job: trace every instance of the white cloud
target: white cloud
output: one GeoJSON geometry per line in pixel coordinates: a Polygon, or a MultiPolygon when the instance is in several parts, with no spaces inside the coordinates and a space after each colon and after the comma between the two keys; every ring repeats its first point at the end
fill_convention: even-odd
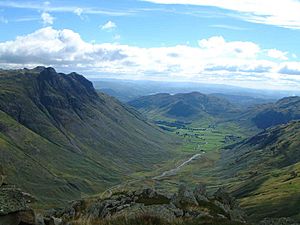
{"type": "Polygon", "coordinates": [[[76,71],[88,75],[99,76],[104,74],[107,76],[121,76],[134,79],[140,78],[148,79],[183,80],[198,81],[216,83],[223,83],[266,88],[268,87],[277,88],[300,88],[299,76],[294,76],[299,74],[300,70],[300,62],[283,62],[279,60],[272,60],[268,55],[269,49],[264,49],[252,42],[232,41],[227,41],[222,37],[218,36],[205,39],[199,40],[199,46],[179,45],[168,47],[144,48],[119,44],[87,42],[83,40],[78,33],[67,29],[57,30],[50,27],[46,27],[24,36],[19,36],[14,40],[0,43],[0,67],[5,68],[28,67],[39,65],[53,66],[59,70],[66,71],[76,71]]]}
{"type": "MultiPolygon", "coordinates": [[[[47,2],[29,1],[0,1],[0,6],[3,7],[15,8],[26,9],[31,9],[35,10],[44,11],[46,7],[48,13],[49,12],[60,12],[73,13],[79,8],[76,6],[71,6],[51,5],[50,2],[45,1],[47,2]]],[[[129,11],[121,10],[123,11],[113,10],[108,10],[96,7],[85,7],[81,9],[83,10],[85,14],[95,14],[111,16],[126,16],[131,15],[134,13],[132,11],[128,10],[129,11]]]]}
{"type": "Polygon", "coordinates": [[[115,22],[109,21],[108,22],[102,25],[101,24],[101,29],[104,30],[108,30],[109,31],[114,29],[118,26],[114,23],[115,22]]]}
{"type": "Polygon", "coordinates": [[[275,59],[284,60],[288,60],[287,54],[289,53],[287,52],[283,52],[279,50],[275,49],[269,49],[267,52],[268,56],[275,59]]]}
{"type": "Polygon", "coordinates": [[[45,12],[44,11],[41,15],[41,19],[42,19],[44,25],[52,25],[54,21],[54,17],[52,17],[49,13],[45,12]]]}
{"type": "Polygon", "coordinates": [[[239,57],[246,58],[255,58],[256,56],[260,51],[260,47],[256,44],[252,42],[244,42],[238,41],[230,42],[226,42],[223,37],[219,36],[215,36],[208,39],[204,39],[199,41],[198,43],[199,45],[203,50],[207,50],[208,53],[212,53],[207,55],[208,57],[212,56],[214,57],[219,56],[223,56],[230,57],[228,56],[236,57],[241,58],[239,57]]]}
{"type": "Polygon", "coordinates": [[[237,0],[173,0],[141,0],[144,1],[160,4],[178,4],[204,6],[209,6],[216,7],[236,12],[238,17],[244,20],[255,23],[259,23],[278,26],[288,28],[296,29],[300,29],[300,1],[298,0],[237,0]]]}
{"type": "Polygon", "coordinates": [[[76,8],[74,11],[74,12],[77,16],[81,17],[82,13],[83,13],[83,9],[81,8],[76,8]]]}
{"type": "Polygon", "coordinates": [[[234,30],[246,30],[245,28],[236,26],[229,25],[223,24],[213,24],[215,25],[210,25],[210,27],[223,29],[234,30]]]}
{"type": "Polygon", "coordinates": [[[282,63],[279,68],[278,72],[282,74],[293,75],[293,76],[296,75],[300,76],[300,62],[285,62],[287,63],[282,63]]]}

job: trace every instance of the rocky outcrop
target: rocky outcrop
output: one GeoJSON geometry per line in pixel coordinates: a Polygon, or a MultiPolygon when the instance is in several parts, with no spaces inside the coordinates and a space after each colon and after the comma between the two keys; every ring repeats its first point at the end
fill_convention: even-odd
{"type": "Polygon", "coordinates": [[[235,198],[230,195],[224,188],[220,188],[214,193],[213,198],[214,196],[214,203],[222,209],[228,215],[231,220],[245,222],[244,218],[245,216],[243,212],[235,198]]]}
{"type": "Polygon", "coordinates": [[[27,205],[34,200],[32,196],[28,194],[23,192],[19,189],[12,185],[8,185],[4,184],[6,185],[1,185],[0,190],[0,225],[20,225],[18,224],[27,225],[35,225],[35,212],[27,205]]]}
{"type": "Polygon", "coordinates": [[[183,185],[180,186],[177,193],[173,194],[169,193],[163,193],[153,189],[147,188],[135,191],[114,194],[110,197],[106,199],[100,199],[80,201],[75,201],[68,207],[62,210],[54,211],[44,217],[44,221],[48,221],[52,218],[61,219],[62,224],[76,224],[76,221],[84,221],[89,224],[91,221],[114,220],[120,218],[132,219],[133,218],[140,218],[145,215],[162,219],[170,223],[176,220],[181,221],[187,221],[200,220],[213,222],[216,220],[229,224],[231,220],[235,224],[244,224],[245,222],[243,215],[236,201],[222,189],[218,190],[214,195],[209,197],[206,191],[205,185],[201,184],[192,190],[183,185]]]}
{"type": "Polygon", "coordinates": [[[258,224],[261,225],[299,225],[299,223],[295,222],[293,219],[289,218],[267,218],[265,219],[258,224]]]}
{"type": "Polygon", "coordinates": [[[190,190],[184,185],[180,185],[178,190],[178,194],[175,194],[172,199],[172,203],[177,207],[180,208],[184,208],[184,207],[189,205],[193,206],[198,206],[198,203],[194,195],[192,190],[190,190]]]}

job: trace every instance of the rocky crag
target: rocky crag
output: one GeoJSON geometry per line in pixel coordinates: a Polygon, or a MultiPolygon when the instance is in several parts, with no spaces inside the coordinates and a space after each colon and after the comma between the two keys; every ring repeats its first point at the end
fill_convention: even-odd
{"type": "Polygon", "coordinates": [[[119,193],[115,193],[110,197],[106,199],[81,200],[72,202],[69,207],[59,210],[50,210],[44,216],[44,221],[40,220],[40,224],[46,224],[50,220],[60,222],[56,224],[80,225],[81,224],[119,224],[117,225],[128,224],[162,224],[166,225],[177,224],[237,224],[246,224],[244,214],[236,200],[222,188],[211,196],[208,196],[205,185],[200,184],[193,191],[184,186],[180,186],[177,194],[167,193],[162,193],[153,189],[147,188],[135,191],[119,193]]]}
{"type": "Polygon", "coordinates": [[[19,189],[13,185],[9,185],[3,182],[0,186],[0,225],[32,225],[36,224],[34,211],[29,207],[29,203],[30,203],[35,199],[27,193],[23,192],[19,189]]]}

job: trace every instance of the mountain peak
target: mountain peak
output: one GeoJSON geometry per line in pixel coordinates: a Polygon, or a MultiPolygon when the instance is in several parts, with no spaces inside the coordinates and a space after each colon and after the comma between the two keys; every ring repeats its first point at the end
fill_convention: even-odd
{"type": "Polygon", "coordinates": [[[34,68],[30,70],[30,69],[25,68],[25,70],[37,72],[39,72],[39,73],[45,70],[52,71],[56,72],[54,68],[52,67],[38,66],[34,68]]]}
{"type": "Polygon", "coordinates": [[[40,71],[37,79],[43,93],[46,89],[51,92],[55,90],[61,93],[68,93],[69,95],[76,96],[80,99],[86,99],[84,98],[94,99],[98,99],[98,94],[94,88],[92,83],[83,76],[74,72],[67,74],[61,73],[57,73],[55,69],[51,67],[37,67],[33,70],[40,71]]]}

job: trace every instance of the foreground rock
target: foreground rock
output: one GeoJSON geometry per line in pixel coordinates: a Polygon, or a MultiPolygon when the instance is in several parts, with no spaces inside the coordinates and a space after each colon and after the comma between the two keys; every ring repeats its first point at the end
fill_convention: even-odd
{"type": "Polygon", "coordinates": [[[29,208],[28,204],[34,199],[28,194],[23,192],[19,189],[12,185],[1,184],[0,189],[0,225],[20,225],[18,224],[27,225],[35,225],[35,215],[33,210],[29,208]]]}
{"type": "Polygon", "coordinates": [[[261,225],[299,225],[299,223],[296,223],[293,219],[289,218],[267,218],[265,219],[258,224],[261,225]]]}
{"type": "Polygon", "coordinates": [[[45,216],[44,221],[45,222],[55,218],[58,224],[95,224],[99,223],[104,224],[134,224],[139,220],[138,224],[144,224],[140,221],[147,220],[147,224],[162,224],[166,225],[173,224],[176,220],[176,224],[188,224],[191,222],[199,224],[233,224],[231,225],[245,224],[244,214],[234,199],[222,189],[218,190],[214,196],[208,197],[205,186],[201,184],[192,191],[185,186],[180,186],[177,194],[161,193],[155,190],[148,188],[142,190],[123,193],[114,194],[108,199],[85,200],[73,202],[70,206],[62,210],[52,211],[45,216]]]}

